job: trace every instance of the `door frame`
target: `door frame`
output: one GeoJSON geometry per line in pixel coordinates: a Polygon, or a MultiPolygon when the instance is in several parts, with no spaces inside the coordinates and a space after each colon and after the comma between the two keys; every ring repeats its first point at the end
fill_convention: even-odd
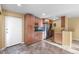
{"type": "Polygon", "coordinates": [[[7,48],[6,43],[5,32],[5,16],[8,16],[20,18],[22,19],[22,42],[21,42],[23,45],[24,41],[24,17],[22,16],[23,17],[19,17],[11,15],[5,15],[4,18],[4,42],[5,40],[4,44],[5,46],[1,49],[3,49],[7,48]]]}

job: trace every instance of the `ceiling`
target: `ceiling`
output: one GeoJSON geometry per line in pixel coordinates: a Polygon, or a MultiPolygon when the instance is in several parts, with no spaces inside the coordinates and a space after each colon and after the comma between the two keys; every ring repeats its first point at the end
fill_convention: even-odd
{"type": "Polygon", "coordinates": [[[19,6],[16,4],[4,4],[6,5],[2,5],[4,9],[9,10],[7,11],[12,11],[24,14],[29,13],[31,13],[35,15],[35,16],[42,17],[51,17],[52,18],[60,16],[65,16],[74,17],[78,17],[79,15],[79,4],[23,4],[20,6],[19,6]],[[44,14],[44,15],[43,16],[43,14],[44,14]]]}

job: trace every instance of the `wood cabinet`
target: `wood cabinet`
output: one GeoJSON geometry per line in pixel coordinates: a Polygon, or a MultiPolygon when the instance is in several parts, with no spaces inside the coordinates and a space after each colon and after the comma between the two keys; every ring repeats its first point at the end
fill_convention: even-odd
{"type": "Polygon", "coordinates": [[[64,16],[61,16],[61,19],[59,20],[54,21],[54,22],[56,25],[54,29],[54,42],[61,44],[62,44],[62,39],[63,41],[62,35],[63,37],[62,31],[64,30],[68,30],[68,17],[64,16]]]}
{"type": "Polygon", "coordinates": [[[65,28],[65,16],[61,16],[61,27],[63,31],[65,28]]]}
{"type": "Polygon", "coordinates": [[[56,25],[54,35],[54,42],[59,43],[57,44],[62,44],[62,32],[65,28],[65,16],[61,16],[61,19],[56,21],[55,20],[56,25]]]}
{"type": "Polygon", "coordinates": [[[54,42],[60,44],[62,44],[62,33],[58,33],[54,32],[54,42]]]}
{"type": "Polygon", "coordinates": [[[35,31],[35,23],[38,23],[40,27],[40,23],[43,21],[39,20],[40,19],[36,17],[31,14],[26,14],[24,17],[24,41],[26,44],[30,44],[40,41],[42,38],[42,32],[35,31]]]}

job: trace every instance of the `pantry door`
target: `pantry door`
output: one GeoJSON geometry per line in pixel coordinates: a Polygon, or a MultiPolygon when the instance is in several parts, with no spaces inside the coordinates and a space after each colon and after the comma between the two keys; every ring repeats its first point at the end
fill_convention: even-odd
{"type": "Polygon", "coordinates": [[[6,47],[12,46],[18,44],[22,42],[22,18],[15,17],[11,16],[5,16],[5,43],[6,47]]]}

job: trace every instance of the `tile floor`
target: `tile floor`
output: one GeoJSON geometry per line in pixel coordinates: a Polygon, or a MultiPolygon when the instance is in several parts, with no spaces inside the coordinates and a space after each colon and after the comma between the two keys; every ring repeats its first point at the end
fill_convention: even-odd
{"type": "Polygon", "coordinates": [[[76,49],[75,50],[79,51],[79,41],[75,40],[73,40],[72,43],[72,49],[76,49]]]}
{"type": "Polygon", "coordinates": [[[20,44],[10,47],[9,47],[2,51],[0,51],[0,54],[71,54],[71,53],[60,48],[52,45],[48,43],[41,41],[39,42],[38,42],[34,44],[28,46],[24,44],[20,44]]]}

